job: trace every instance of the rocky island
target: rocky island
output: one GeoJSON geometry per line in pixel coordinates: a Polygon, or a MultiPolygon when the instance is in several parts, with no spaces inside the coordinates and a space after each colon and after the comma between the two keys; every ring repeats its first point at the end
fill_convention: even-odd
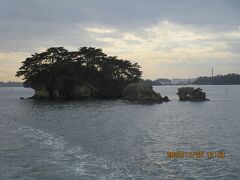
{"type": "Polygon", "coordinates": [[[194,89],[193,87],[181,87],[183,88],[179,88],[177,94],[179,96],[179,100],[182,101],[202,101],[209,100],[206,97],[206,93],[201,90],[203,89],[198,88],[194,89]]]}
{"type": "Polygon", "coordinates": [[[108,56],[100,49],[92,47],[83,47],[76,51],[69,51],[62,47],[52,47],[41,53],[36,53],[22,62],[22,65],[19,69],[16,74],[17,77],[23,76],[25,86],[33,88],[35,92],[33,99],[41,99],[45,98],[50,99],[83,99],[90,98],[107,99],[122,98],[130,101],[149,102],[153,102],[160,103],[165,101],[169,101],[168,97],[161,98],[163,97],[161,95],[153,91],[152,86],[145,84],[141,78],[142,73],[140,70],[140,66],[136,63],[132,63],[127,60],[119,59],[115,56],[108,56]]]}

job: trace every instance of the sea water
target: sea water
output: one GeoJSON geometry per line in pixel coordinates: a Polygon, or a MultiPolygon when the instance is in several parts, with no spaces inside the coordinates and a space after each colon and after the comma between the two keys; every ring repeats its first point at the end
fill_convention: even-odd
{"type": "Polygon", "coordinates": [[[15,179],[23,180],[37,179],[42,180],[81,179],[85,180],[100,179],[145,179],[149,180],[166,179],[240,179],[240,173],[240,86],[199,86],[204,90],[211,101],[197,102],[179,102],[176,94],[178,86],[160,86],[153,89],[163,95],[167,95],[172,102],[150,105],[132,104],[123,100],[59,101],[23,99],[18,97],[30,97],[34,92],[30,89],[1,87],[0,92],[0,179],[6,180],[15,179]],[[225,158],[208,158],[206,154],[203,158],[168,158],[166,153],[179,151],[188,152],[224,152],[225,158]]]}

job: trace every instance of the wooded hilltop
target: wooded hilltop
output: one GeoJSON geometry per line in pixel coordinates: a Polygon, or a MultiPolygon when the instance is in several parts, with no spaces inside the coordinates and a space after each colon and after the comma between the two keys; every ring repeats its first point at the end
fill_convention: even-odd
{"type": "Polygon", "coordinates": [[[23,76],[25,86],[31,87],[35,90],[35,94],[43,97],[54,98],[62,97],[65,98],[88,97],[107,98],[118,98],[122,96],[121,93],[123,89],[130,83],[137,82],[141,79],[142,72],[140,70],[140,66],[136,63],[132,63],[127,60],[119,59],[115,56],[108,56],[100,49],[92,47],[82,47],[77,51],[69,51],[62,47],[52,47],[43,52],[34,54],[21,63],[22,65],[15,75],[18,77],[23,76]]]}

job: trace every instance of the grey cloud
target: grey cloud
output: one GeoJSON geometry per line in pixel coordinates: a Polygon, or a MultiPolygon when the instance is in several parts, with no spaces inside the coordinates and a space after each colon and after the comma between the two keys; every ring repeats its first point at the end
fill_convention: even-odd
{"type": "Polygon", "coordinates": [[[112,27],[122,31],[137,31],[141,32],[141,28],[153,25],[160,21],[167,20],[182,24],[191,25],[201,28],[208,28],[220,31],[227,29],[232,29],[239,26],[240,12],[240,0],[234,0],[181,0],[122,0],[120,1],[108,0],[41,0],[37,1],[31,0],[0,0],[0,38],[1,40],[0,51],[13,51],[27,49],[33,49],[41,46],[45,46],[59,43],[60,44],[65,43],[73,46],[78,45],[99,44],[93,38],[86,33],[84,29],[89,26],[99,26],[112,27]]]}
{"type": "Polygon", "coordinates": [[[85,22],[102,23],[118,25],[133,23],[134,25],[139,24],[157,21],[160,19],[168,19],[183,23],[207,25],[216,24],[222,25],[231,23],[235,24],[239,18],[240,14],[240,0],[213,0],[209,1],[205,0],[200,1],[198,0],[133,0],[126,0],[117,1],[111,0],[61,0],[43,0],[39,1],[27,0],[1,0],[1,19],[16,20],[22,20],[42,22],[85,22]]]}
{"type": "MultiPolygon", "coordinates": [[[[228,42],[228,46],[229,46],[226,50],[230,52],[238,54],[240,51],[240,40],[238,41],[234,41],[228,42]]],[[[240,62],[240,59],[236,60],[240,62]]]]}

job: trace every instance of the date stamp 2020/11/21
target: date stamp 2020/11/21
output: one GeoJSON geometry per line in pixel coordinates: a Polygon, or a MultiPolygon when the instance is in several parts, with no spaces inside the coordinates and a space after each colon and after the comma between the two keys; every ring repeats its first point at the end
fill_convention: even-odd
{"type": "Polygon", "coordinates": [[[169,151],[171,152],[167,152],[167,158],[177,159],[190,158],[197,159],[201,159],[207,157],[209,159],[217,158],[220,159],[224,159],[225,157],[225,152],[221,151],[214,152],[212,151],[207,152],[199,151],[192,152],[182,151],[169,151]]]}

